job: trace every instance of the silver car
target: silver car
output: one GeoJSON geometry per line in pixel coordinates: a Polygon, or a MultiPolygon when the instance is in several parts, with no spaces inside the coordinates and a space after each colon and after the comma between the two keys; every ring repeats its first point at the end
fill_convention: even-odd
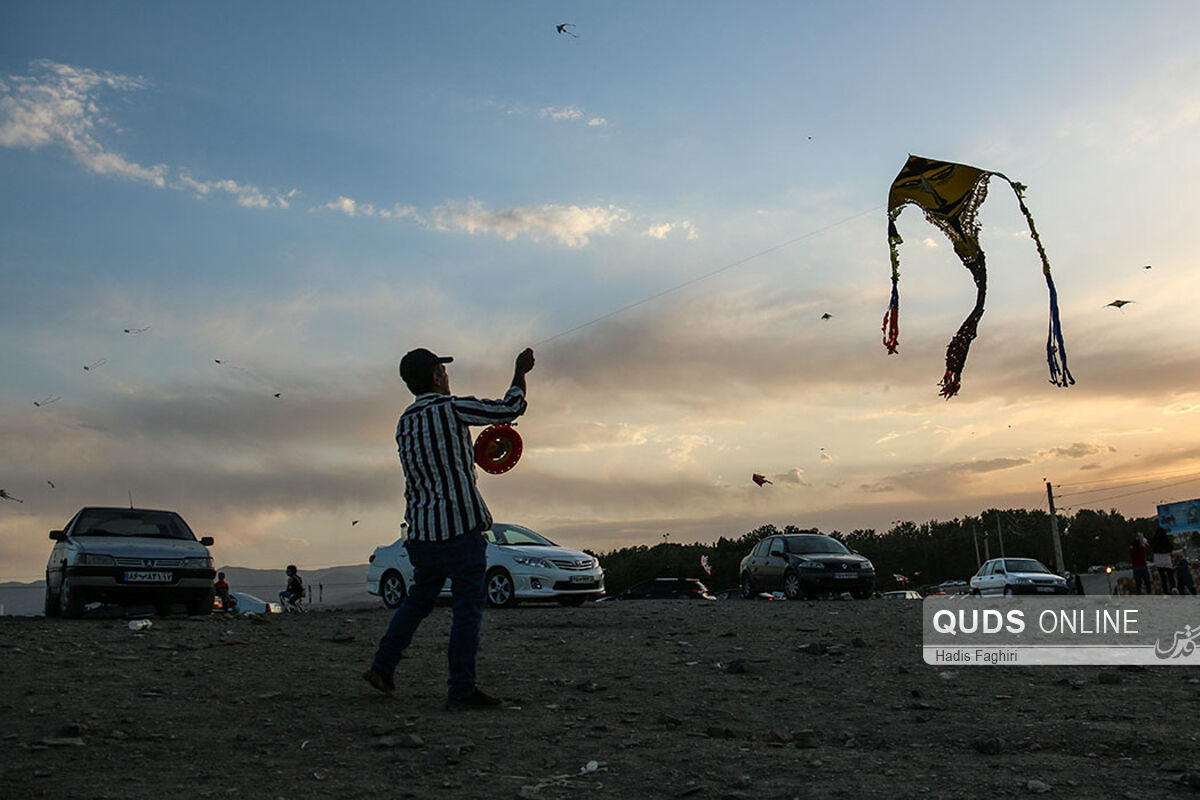
{"type": "Polygon", "coordinates": [[[80,616],[88,602],[105,601],[124,604],[153,603],[161,616],[169,613],[176,602],[185,604],[189,614],[211,614],[214,591],[214,562],[207,548],[214,543],[212,537],[197,538],[177,512],[128,508],[86,507],[80,510],[62,530],[50,531],[49,538],[55,541],[46,569],[45,612],[47,616],[80,616]]]}
{"type": "Polygon", "coordinates": [[[1054,594],[1068,594],[1066,579],[1052,573],[1039,560],[1027,558],[999,558],[986,561],[970,580],[970,592],[975,595],[1054,594]]]}
{"type": "MultiPolygon", "coordinates": [[[[484,532],[487,539],[486,597],[489,604],[496,607],[509,607],[526,600],[554,600],[563,605],[579,605],[590,599],[597,599],[605,594],[604,573],[595,557],[586,553],[560,547],[545,537],[527,528],[515,524],[494,523],[491,529],[484,532]]],[[[368,593],[381,596],[388,607],[398,607],[404,600],[413,578],[413,568],[402,538],[389,545],[377,547],[369,560],[366,583],[368,593]]],[[[443,597],[451,596],[448,583],[441,592],[443,597]]]]}

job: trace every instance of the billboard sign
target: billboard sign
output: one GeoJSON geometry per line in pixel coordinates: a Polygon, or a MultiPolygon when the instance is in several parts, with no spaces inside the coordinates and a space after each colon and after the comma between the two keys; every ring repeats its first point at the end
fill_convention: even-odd
{"type": "Polygon", "coordinates": [[[1193,532],[1200,532],[1200,498],[1191,500],[1175,502],[1158,505],[1158,524],[1171,534],[1179,534],[1193,532]]]}

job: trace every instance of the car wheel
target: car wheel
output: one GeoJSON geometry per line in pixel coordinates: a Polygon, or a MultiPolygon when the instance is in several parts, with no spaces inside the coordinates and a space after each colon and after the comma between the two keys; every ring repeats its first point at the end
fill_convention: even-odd
{"type": "Polygon", "coordinates": [[[406,585],[402,575],[395,571],[387,571],[381,580],[380,587],[383,601],[388,608],[397,608],[403,603],[407,595],[406,585]]]}
{"type": "Polygon", "coordinates": [[[200,593],[189,600],[187,606],[187,612],[189,616],[201,616],[211,614],[213,609],[214,593],[210,591],[200,593]]]}
{"type": "Polygon", "coordinates": [[[84,599],[81,591],[73,587],[70,579],[64,576],[61,583],[58,596],[59,614],[64,617],[78,617],[82,615],[84,606],[84,599]]]}
{"type": "Polygon", "coordinates": [[[1004,588],[1003,593],[1005,597],[1012,597],[1014,594],[1013,589],[1009,586],[1006,585],[1004,588]]]}
{"type": "Polygon", "coordinates": [[[972,597],[977,597],[981,596],[981,591],[977,588],[972,588],[969,593],[972,597]]]}
{"type": "Polygon", "coordinates": [[[851,595],[854,599],[863,600],[870,598],[872,593],[871,589],[867,588],[857,589],[851,591],[851,595]]]}
{"type": "Polygon", "coordinates": [[[516,603],[515,590],[511,576],[505,569],[497,568],[488,573],[486,579],[486,597],[489,604],[495,607],[513,607],[516,603]]]}
{"type": "Polygon", "coordinates": [[[789,569],[784,575],[783,588],[785,597],[789,600],[799,600],[805,595],[801,581],[798,575],[795,571],[789,569]]]}
{"type": "Polygon", "coordinates": [[[749,573],[743,573],[741,583],[742,595],[744,599],[753,599],[756,595],[756,590],[751,580],[749,573]]]}
{"type": "Polygon", "coordinates": [[[58,597],[52,593],[49,583],[49,577],[47,573],[45,591],[44,612],[46,617],[55,617],[59,615],[60,611],[58,597]]]}
{"type": "Polygon", "coordinates": [[[559,597],[557,602],[561,605],[571,607],[577,607],[582,605],[588,597],[584,596],[567,596],[565,597],[559,597]]]}

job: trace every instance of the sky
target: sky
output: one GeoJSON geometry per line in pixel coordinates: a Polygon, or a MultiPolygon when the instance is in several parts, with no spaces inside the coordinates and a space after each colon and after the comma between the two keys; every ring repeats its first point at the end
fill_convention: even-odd
{"type": "Polygon", "coordinates": [[[972,515],[993,507],[1047,507],[1045,481],[1055,484],[1059,509],[1091,507],[1147,517],[1159,502],[1200,497],[1200,192],[1200,7],[1193,2],[862,3],[521,2],[2,3],[0,16],[0,489],[0,581],[41,578],[53,530],[87,504],[176,509],[200,535],[213,535],[217,562],[260,568],[364,563],[375,546],[395,540],[405,507],[394,425],[411,398],[396,371],[400,356],[419,345],[449,356],[455,393],[501,397],[520,349],[536,348],[519,465],[479,483],[496,519],[523,524],[576,549],[713,540],[772,524],[845,531],[972,515]],[[900,350],[889,356],[879,331],[891,291],[885,197],[908,153],[996,170],[1022,183],[1056,280],[1073,387],[1051,386],[1044,357],[1049,298],[1036,251],[1012,192],[996,179],[979,215],[989,267],[988,301],[956,398],[938,396],[946,345],[974,303],[974,285],[946,239],[912,207],[901,214],[900,350]]]}

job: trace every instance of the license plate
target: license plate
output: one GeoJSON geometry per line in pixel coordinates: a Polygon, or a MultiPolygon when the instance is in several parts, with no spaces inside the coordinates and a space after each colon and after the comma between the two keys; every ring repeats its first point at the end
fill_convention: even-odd
{"type": "Polygon", "coordinates": [[[851,573],[837,573],[834,578],[841,579],[853,579],[859,577],[855,574],[851,573]]]}
{"type": "Polygon", "coordinates": [[[168,583],[173,580],[173,576],[171,572],[154,571],[127,571],[124,575],[124,581],[132,583],[168,583]]]}
{"type": "Polygon", "coordinates": [[[572,575],[570,578],[570,582],[574,584],[582,584],[591,583],[595,580],[591,576],[581,575],[572,575]]]}
{"type": "Polygon", "coordinates": [[[1039,592],[1053,592],[1055,588],[1051,587],[1038,587],[1037,590],[1039,592]]]}

